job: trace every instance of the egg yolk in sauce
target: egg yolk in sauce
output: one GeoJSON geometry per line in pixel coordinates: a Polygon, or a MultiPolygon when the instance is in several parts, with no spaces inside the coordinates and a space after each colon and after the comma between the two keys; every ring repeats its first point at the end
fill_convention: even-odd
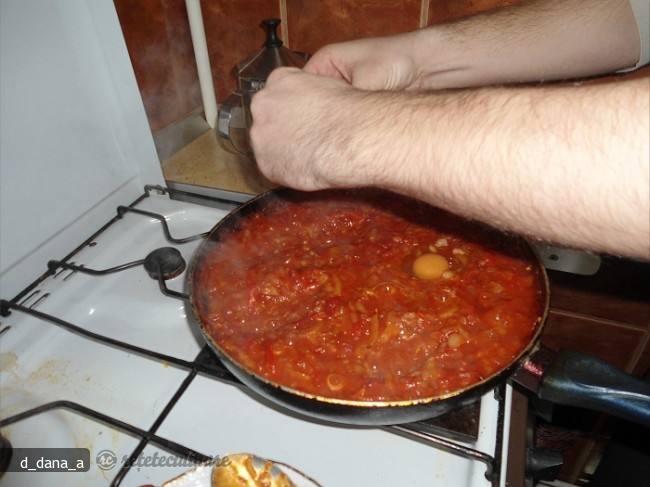
{"type": "Polygon", "coordinates": [[[412,266],[413,273],[417,278],[428,280],[441,278],[443,275],[449,268],[447,260],[444,256],[436,253],[427,253],[419,256],[415,259],[412,266]]]}

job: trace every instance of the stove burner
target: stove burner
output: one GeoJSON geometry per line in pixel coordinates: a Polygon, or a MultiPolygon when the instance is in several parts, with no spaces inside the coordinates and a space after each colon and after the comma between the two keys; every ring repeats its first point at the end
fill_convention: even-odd
{"type": "Polygon", "coordinates": [[[144,260],[144,268],[153,279],[158,279],[162,272],[163,279],[171,279],[181,274],[186,269],[186,263],[179,250],[172,247],[164,247],[155,250],[148,254],[144,260]]]}

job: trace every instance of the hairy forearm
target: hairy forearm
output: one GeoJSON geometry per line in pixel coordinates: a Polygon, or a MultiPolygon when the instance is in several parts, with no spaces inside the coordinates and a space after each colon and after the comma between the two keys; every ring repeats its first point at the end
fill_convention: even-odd
{"type": "MultiPolygon", "coordinates": [[[[610,84],[515,89],[488,88],[474,91],[455,91],[436,94],[394,94],[383,114],[390,113],[392,103],[396,117],[370,116],[347,142],[353,147],[350,173],[357,170],[360,184],[371,184],[414,196],[468,217],[480,219],[496,226],[551,242],[644,259],[650,259],[649,121],[650,101],[648,82],[647,78],[610,84]],[[390,145],[390,140],[400,140],[399,144],[390,145]]],[[[368,112],[372,113],[372,94],[365,94],[368,112]]],[[[354,181],[352,173],[343,179],[354,181]]]]}
{"type": "Polygon", "coordinates": [[[489,84],[574,78],[611,72],[632,66],[638,61],[640,51],[638,33],[629,0],[534,0],[523,2],[512,7],[490,12],[459,21],[414,32],[400,42],[405,50],[414,48],[414,64],[420,66],[419,77],[411,88],[420,89],[476,86],[489,84]]]}
{"type": "Polygon", "coordinates": [[[298,189],[311,190],[333,187],[378,186],[419,198],[465,216],[549,242],[650,260],[649,119],[650,107],[649,78],[579,86],[558,84],[500,87],[504,83],[578,77],[609,72],[634,65],[639,58],[639,36],[628,0],[532,0],[519,6],[457,22],[390,37],[332,45],[317,52],[303,71],[282,67],[270,74],[265,88],[254,96],[251,107],[254,123],[249,133],[259,167],[269,179],[298,189]],[[478,85],[492,86],[475,90],[459,89],[478,85]]]}

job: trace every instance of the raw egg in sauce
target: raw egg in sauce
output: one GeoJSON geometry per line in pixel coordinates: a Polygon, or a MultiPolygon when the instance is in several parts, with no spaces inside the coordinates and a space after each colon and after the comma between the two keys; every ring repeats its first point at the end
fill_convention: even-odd
{"type": "Polygon", "coordinates": [[[419,255],[414,261],[412,267],[413,274],[420,279],[429,280],[438,279],[450,268],[446,258],[440,254],[430,253],[419,255]]]}

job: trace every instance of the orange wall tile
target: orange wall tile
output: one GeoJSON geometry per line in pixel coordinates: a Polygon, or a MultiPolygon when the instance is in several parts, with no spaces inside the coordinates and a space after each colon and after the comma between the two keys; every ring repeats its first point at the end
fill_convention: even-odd
{"type": "Polygon", "coordinates": [[[184,0],[115,0],[115,5],[122,27],[123,32],[152,132],[156,133],[172,123],[185,117],[201,103],[201,98],[184,0]]]}
{"type": "Polygon", "coordinates": [[[260,24],[264,18],[280,17],[280,3],[276,0],[202,0],[201,4],[212,71],[217,93],[217,99],[220,104],[236,87],[236,82],[231,73],[234,66],[244,59],[256,53],[262,48],[265,38],[265,32],[260,24]]]}
{"type": "Polygon", "coordinates": [[[318,2],[306,0],[286,0],[289,37],[291,48],[313,53],[319,48],[331,43],[372,36],[390,35],[416,29],[420,26],[421,0],[395,0],[373,1],[343,0],[325,0],[318,2]]]}
{"type": "MultiPolygon", "coordinates": [[[[317,2],[305,0],[200,0],[217,99],[220,104],[236,87],[236,81],[230,72],[237,63],[260,50],[265,36],[259,22],[269,17],[282,17],[281,34],[287,46],[294,50],[312,53],[326,44],[358,38],[395,34],[416,29],[422,25],[435,23],[514,3],[516,0],[326,0],[317,2]]],[[[201,106],[201,97],[184,0],[115,0],[116,6],[153,134],[180,120],[201,106]]]]}
{"type": "Polygon", "coordinates": [[[633,359],[639,343],[644,335],[644,331],[636,328],[614,323],[609,323],[582,316],[553,311],[548,316],[542,338],[543,344],[555,350],[563,348],[569,348],[587,354],[598,357],[623,370],[633,368],[633,359]],[[615,347],[611,346],[613,341],[617,343],[615,347]]]}
{"type": "Polygon", "coordinates": [[[512,5],[520,2],[522,0],[429,0],[429,8],[428,25],[431,25],[468,16],[469,15],[512,5]]]}

